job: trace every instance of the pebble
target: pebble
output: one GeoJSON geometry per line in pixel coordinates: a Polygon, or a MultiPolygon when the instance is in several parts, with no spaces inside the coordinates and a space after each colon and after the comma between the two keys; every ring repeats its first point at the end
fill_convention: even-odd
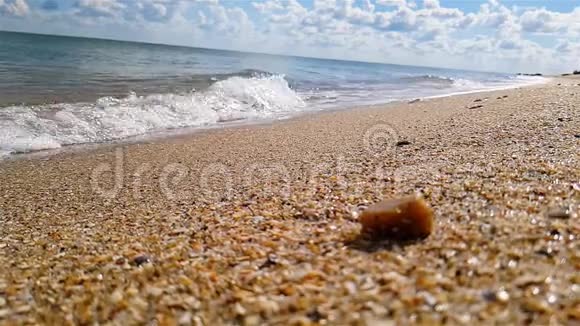
{"type": "Polygon", "coordinates": [[[122,301],[123,299],[123,294],[121,289],[117,289],[111,294],[110,299],[112,303],[116,304],[122,301]]]}
{"type": "Polygon", "coordinates": [[[402,140],[404,141],[398,141],[396,144],[396,146],[400,146],[398,147],[409,145],[412,143],[406,140],[402,140]]]}
{"type": "Polygon", "coordinates": [[[274,255],[268,255],[268,256],[265,262],[261,265],[260,265],[259,269],[262,269],[270,267],[275,265],[278,264],[278,261],[276,256],[274,255]]]}
{"type": "Polygon", "coordinates": [[[543,313],[550,313],[552,312],[552,308],[550,307],[548,303],[543,300],[532,298],[527,298],[523,300],[522,308],[526,311],[530,312],[543,313]]]}
{"type": "Polygon", "coordinates": [[[266,219],[263,216],[257,215],[252,218],[252,223],[257,224],[263,223],[262,222],[266,219]]]}
{"type": "Polygon", "coordinates": [[[191,312],[188,311],[184,313],[183,314],[178,321],[179,325],[191,325],[192,323],[192,316],[191,312]]]}
{"type": "Polygon", "coordinates": [[[235,315],[244,316],[247,312],[247,311],[239,302],[234,305],[234,312],[237,314],[235,315]]]}
{"type": "Polygon", "coordinates": [[[508,302],[508,301],[510,297],[508,292],[504,290],[500,290],[498,291],[486,291],[483,293],[483,297],[488,301],[493,302],[500,302],[504,303],[508,302]]]}
{"type": "Polygon", "coordinates": [[[319,215],[316,209],[307,208],[302,211],[302,216],[307,219],[313,220],[318,218],[319,216],[319,215]]]}
{"type": "Polygon", "coordinates": [[[0,319],[6,318],[6,317],[10,315],[11,311],[10,309],[0,309],[0,319]]]}
{"type": "Polygon", "coordinates": [[[306,314],[307,317],[313,322],[317,323],[323,319],[324,317],[318,310],[316,308],[306,314]]]}
{"type": "Polygon", "coordinates": [[[23,305],[16,308],[13,310],[17,313],[22,314],[29,312],[31,309],[31,307],[27,305],[23,305]]]}
{"type": "Polygon", "coordinates": [[[433,224],[433,212],[421,196],[415,195],[385,200],[370,206],[361,213],[359,220],[362,225],[362,231],[372,235],[389,237],[401,239],[424,238],[432,232],[433,224]]]}
{"type": "Polygon", "coordinates": [[[508,292],[504,290],[501,290],[496,293],[497,300],[501,302],[508,302],[508,301],[510,297],[508,292]]]}
{"type": "Polygon", "coordinates": [[[559,208],[554,208],[548,211],[548,216],[549,218],[560,219],[569,219],[571,216],[571,212],[569,208],[567,207],[561,207],[559,208]]]}
{"type": "Polygon", "coordinates": [[[150,257],[146,255],[139,255],[134,258],[133,261],[135,265],[140,266],[142,265],[150,262],[150,257]]]}

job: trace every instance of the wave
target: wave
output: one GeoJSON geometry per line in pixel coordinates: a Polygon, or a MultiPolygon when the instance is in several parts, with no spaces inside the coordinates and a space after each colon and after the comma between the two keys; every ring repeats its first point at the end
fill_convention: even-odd
{"type": "Polygon", "coordinates": [[[0,156],[11,154],[58,148],[67,145],[106,142],[154,132],[179,128],[207,126],[234,120],[245,120],[267,118],[293,113],[304,109],[305,103],[299,95],[293,90],[282,75],[271,75],[263,71],[245,71],[243,77],[239,74],[214,81],[206,90],[181,94],[158,94],[139,96],[133,93],[124,98],[103,97],[94,103],[65,103],[53,105],[29,106],[13,106],[0,109],[0,156]]]}
{"type": "Polygon", "coordinates": [[[461,90],[473,90],[484,89],[487,87],[491,87],[494,85],[490,82],[487,86],[486,83],[469,79],[457,78],[459,79],[452,79],[452,83],[453,87],[458,89],[461,90]]]}
{"type": "Polygon", "coordinates": [[[190,91],[144,95],[130,94],[122,98],[104,97],[93,102],[73,103],[64,103],[52,105],[23,105],[0,108],[0,157],[12,154],[59,148],[68,145],[106,142],[175,129],[210,126],[231,121],[267,119],[291,115],[306,110],[318,110],[372,104],[378,104],[420,97],[436,97],[490,90],[511,88],[546,81],[541,77],[491,75],[483,77],[471,74],[441,76],[429,74],[394,77],[384,77],[381,81],[351,78],[319,80],[292,79],[265,71],[250,69],[233,73],[192,75],[183,80],[182,90],[194,89],[190,91]]]}
{"type": "Polygon", "coordinates": [[[429,82],[430,83],[440,83],[444,84],[449,85],[453,84],[455,80],[453,78],[449,77],[433,75],[429,74],[424,74],[426,75],[410,76],[401,77],[400,80],[406,83],[410,83],[412,84],[429,82]]]}
{"type": "Polygon", "coordinates": [[[479,91],[486,90],[508,88],[544,82],[545,77],[513,76],[506,75],[496,76],[487,76],[484,78],[474,76],[452,77],[427,74],[425,75],[400,77],[400,80],[406,83],[411,87],[419,87],[428,91],[429,89],[436,90],[447,90],[455,92],[479,91]]]}
{"type": "Polygon", "coordinates": [[[205,78],[211,81],[218,81],[225,80],[232,77],[253,78],[260,78],[276,76],[276,74],[267,71],[256,69],[245,69],[234,73],[214,74],[199,75],[195,75],[195,78],[205,78]]]}

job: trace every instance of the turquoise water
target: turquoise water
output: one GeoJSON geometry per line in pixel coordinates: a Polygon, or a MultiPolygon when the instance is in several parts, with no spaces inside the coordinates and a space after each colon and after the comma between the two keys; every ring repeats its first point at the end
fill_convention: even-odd
{"type": "Polygon", "coordinates": [[[0,32],[0,155],[53,148],[73,144],[103,142],[170,129],[208,126],[235,120],[250,120],[269,119],[308,111],[386,102],[413,98],[509,87],[539,81],[533,78],[496,73],[488,73],[418,67],[270,55],[81,38],[0,32]]]}

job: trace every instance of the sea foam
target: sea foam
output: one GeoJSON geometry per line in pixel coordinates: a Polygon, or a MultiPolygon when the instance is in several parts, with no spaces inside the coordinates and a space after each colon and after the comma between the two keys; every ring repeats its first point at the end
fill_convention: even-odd
{"type": "Polygon", "coordinates": [[[305,103],[281,75],[259,77],[243,77],[235,76],[216,82],[203,91],[184,94],[157,94],[142,96],[133,94],[121,99],[109,97],[102,98],[93,103],[69,103],[35,106],[12,106],[0,109],[0,157],[13,153],[20,153],[57,148],[67,145],[106,142],[161,131],[179,128],[208,126],[228,121],[262,119],[295,113],[304,109],[305,103]]]}

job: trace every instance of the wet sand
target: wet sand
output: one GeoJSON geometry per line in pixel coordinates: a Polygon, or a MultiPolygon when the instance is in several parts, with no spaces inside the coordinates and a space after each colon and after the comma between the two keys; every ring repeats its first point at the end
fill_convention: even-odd
{"type": "Polygon", "coordinates": [[[384,324],[387,320],[399,324],[571,324],[580,322],[580,222],[578,214],[580,202],[580,79],[558,78],[546,85],[319,114],[269,124],[208,131],[145,143],[105,146],[91,150],[0,162],[0,323],[94,324],[110,321],[120,325],[149,323],[214,325],[227,324],[384,324]],[[406,242],[369,240],[359,235],[358,213],[373,202],[416,192],[422,194],[435,212],[435,231],[426,239],[406,242]]]}

